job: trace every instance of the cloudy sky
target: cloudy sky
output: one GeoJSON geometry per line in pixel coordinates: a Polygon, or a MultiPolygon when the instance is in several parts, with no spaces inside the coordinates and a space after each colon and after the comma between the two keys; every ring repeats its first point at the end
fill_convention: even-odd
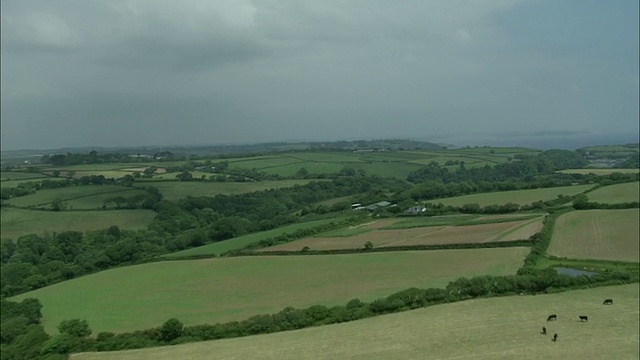
{"type": "Polygon", "coordinates": [[[325,1],[265,0],[1,0],[1,149],[47,149],[74,146],[193,145],[263,142],[269,141],[404,138],[431,140],[489,136],[514,137],[530,134],[625,134],[638,137],[638,1],[634,0],[499,0],[475,1],[449,0],[409,1],[345,0],[325,1]]]}

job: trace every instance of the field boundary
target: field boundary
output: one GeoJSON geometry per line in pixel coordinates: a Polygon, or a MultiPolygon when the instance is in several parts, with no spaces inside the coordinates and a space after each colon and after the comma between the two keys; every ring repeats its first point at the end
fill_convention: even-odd
{"type": "Polygon", "coordinates": [[[220,257],[260,256],[282,256],[305,255],[330,255],[353,254],[387,252],[410,251],[452,250],[465,249],[497,248],[514,247],[532,247],[533,240],[513,240],[511,241],[476,243],[446,244],[423,245],[401,246],[375,247],[368,249],[361,248],[353,249],[317,250],[285,251],[272,251],[244,250],[230,251],[219,256],[212,254],[207,254],[175,257],[177,256],[167,257],[161,256],[160,260],[189,260],[206,259],[220,257]]]}

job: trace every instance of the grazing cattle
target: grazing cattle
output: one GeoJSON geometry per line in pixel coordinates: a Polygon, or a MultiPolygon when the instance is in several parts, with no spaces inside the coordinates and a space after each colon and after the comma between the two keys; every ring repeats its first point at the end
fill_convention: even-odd
{"type": "Polygon", "coordinates": [[[579,316],[580,321],[583,322],[589,321],[588,320],[588,316],[579,316]]]}
{"type": "Polygon", "coordinates": [[[557,319],[557,315],[555,314],[551,314],[553,315],[549,315],[547,319],[547,321],[557,320],[555,319],[557,319]]]}
{"type": "Polygon", "coordinates": [[[558,337],[558,335],[556,332],[553,337],[552,341],[556,342],[558,337]]]}
{"type": "Polygon", "coordinates": [[[546,327],[544,327],[543,326],[542,331],[541,333],[544,335],[548,334],[547,333],[547,331],[546,327]]]}
{"type": "Polygon", "coordinates": [[[603,303],[605,305],[609,305],[613,304],[613,299],[605,299],[603,303]]]}

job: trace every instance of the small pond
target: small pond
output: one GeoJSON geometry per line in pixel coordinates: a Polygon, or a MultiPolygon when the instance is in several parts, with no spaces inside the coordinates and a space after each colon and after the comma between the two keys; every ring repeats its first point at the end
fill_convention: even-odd
{"type": "Polygon", "coordinates": [[[558,274],[563,275],[567,275],[572,277],[585,276],[591,276],[597,274],[597,273],[572,268],[558,267],[553,268],[555,269],[558,274]]]}

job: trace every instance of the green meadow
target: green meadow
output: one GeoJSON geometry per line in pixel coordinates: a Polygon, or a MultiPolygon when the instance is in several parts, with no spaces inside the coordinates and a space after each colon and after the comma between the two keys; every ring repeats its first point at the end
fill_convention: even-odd
{"type": "Polygon", "coordinates": [[[245,235],[230,239],[218,242],[165,255],[166,258],[173,258],[194,256],[218,255],[231,250],[240,249],[248,245],[264,239],[270,238],[285,234],[289,234],[301,229],[310,229],[328,224],[333,222],[338,223],[346,219],[344,218],[332,218],[294,224],[274,229],[245,235]]]}
{"type": "Polygon", "coordinates": [[[177,181],[155,182],[149,185],[157,188],[167,200],[174,201],[190,196],[194,197],[205,196],[211,197],[222,194],[230,195],[231,194],[238,194],[264,190],[281,188],[307,184],[313,180],[277,180],[275,181],[243,182],[181,182],[177,181]]]}
{"type": "Polygon", "coordinates": [[[9,180],[22,180],[39,179],[46,178],[46,175],[34,172],[28,172],[6,171],[2,171],[0,174],[0,178],[2,182],[9,180]]]}
{"type": "Polygon", "coordinates": [[[158,326],[173,316],[188,325],[242,320],[254,315],[277,312],[288,306],[303,308],[316,304],[325,305],[343,305],[353,298],[369,301],[412,287],[443,287],[449,282],[463,276],[514,274],[522,264],[529,248],[495,248],[497,249],[443,250],[339,255],[238,257],[183,261],[167,261],[117,268],[70,280],[16,296],[11,301],[36,296],[42,303],[43,323],[48,334],[56,333],[56,327],[62,320],[75,318],[86,319],[95,333],[106,331],[120,332],[144,329],[158,326]]]}
{"type": "Polygon", "coordinates": [[[640,355],[640,322],[638,284],[571,291],[557,294],[480,299],[440,305],[350,322],[277,333],[127,351],[77,354],[71,356],[71,360],[115,360],[204,359],[213,356],[225,359],[243,359],[258,358],[266,360],[294,359],[298,360],[327,359],[436,359],[449,360],[540,359],[638,359],[640,355]],[[551,313],[559,315],[556,321],[548,323],[544,320],[551,313]],[[614,306],[602,306],[604,298],[614,298],[614,306]],[[589,315],[589,322],[579,322],[577,315],[589,315]],[[548,336],[540,333],[542,326],[547,326],[548,336]],[[559,334],[556,342],[551,341],[552,334],[559,334]]]}
{"type": "Polygon", "coordinates": [[[603,203],[611,204],[629,202],[640,202],[640,183],[636,182],[631,183],[626,183],[611,185],[599,188],[587,194],[589,201],[603,203]]]}
{"type": "Polygon", "coordinates": [[[10,238],[15,240],[20,236],[33,233],[40,234],[47,232],[79,231],[83,232],[92,230],[103,229],[116,225],[123,229],[135,230],[146,228],[157,214],[150,210],[119,210],[97,211],[63,211],[59,212],[2,207],[0,211],[0,228],[1,238],[10,238]]]}
{"type": "Polygon", "coordinates": [[[81,186],[73,186],[61,188],[38,190],[36,193],[20,197],[13,198],[5,201],[7,204],[18,207],[47,207],[56,199],[60,199],[67,203],[69,210],[73,205],[73,209],[94,209],[102,207],[105,199],[117,196],[130,197],[142,193],[144,191],[127,187],[115,185],[85,185],[81,186]]]}

